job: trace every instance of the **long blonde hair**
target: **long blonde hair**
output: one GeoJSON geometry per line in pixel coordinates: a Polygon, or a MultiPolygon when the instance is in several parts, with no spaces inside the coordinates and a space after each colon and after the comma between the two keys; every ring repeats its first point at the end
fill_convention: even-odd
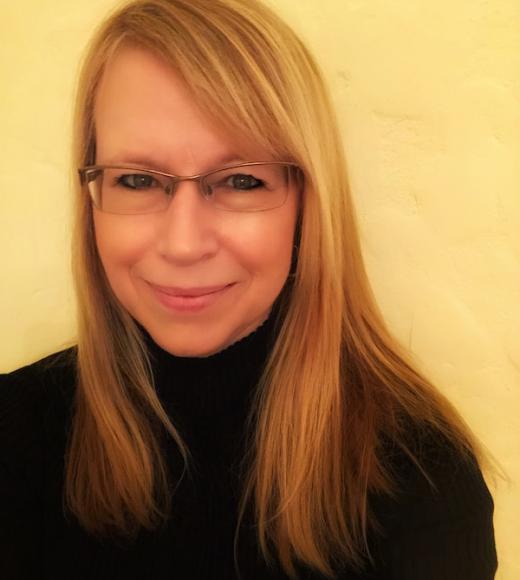
{"type": "MultiPolygon", "coordinates": [[[[277,157],[297,161],[307,177],[297,241],[299,247],[297,267],[283,310],[283,323],[264,370],[250,417],[250,448],[244,463],[247,474],[240,513],[253,504],[259,544],[266,560],[272,559],[272,547],[287,574],[294,576],[296,560],[332,577],[334,562],[341,560],[361,570],[365,554],[370,558],[367,536],[369,525],[375,525],[368,502],[369,492],[394,493],[395,487],[381,452],[383,439],[393,441],[422,469],[407,437],[406,425],[410,423],[442,433],[466,456],[474,455],[483,469],[494,470],[487,452],[452,405],[415,367],[408,354],[387,329],[373,295],[363,263],[340,133],[320,69],[295,33],[269,9],[256,0],[135,0],[116,10],[97,30],[84,60],[76,99],[74,167],[95,163],[95,132],[93,112],[96,89],[108,61],[122,44],[132,44],[153,52],[169,63],[184,80],[200,110],[231,134],[254,139],[277,157]]],[[[156,395],[146,348],[135,323],[112,293],[96,250],[90,202],[77,183],[73,265],[78,307],[78,380],[75,409],[66,461],[65,503],[84,528],[97,535],[134,536],[141,526],[152,530],[168,517],[170,505],[169,479],[158,436],[158,428],[166,429],[178,446],[189,468],[190,454],[156,395]]]]}

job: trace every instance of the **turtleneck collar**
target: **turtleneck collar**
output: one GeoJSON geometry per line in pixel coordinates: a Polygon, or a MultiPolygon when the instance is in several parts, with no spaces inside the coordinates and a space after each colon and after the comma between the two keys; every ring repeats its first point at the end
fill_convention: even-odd
{"type": "Polygon", "coordinates": [[[187,445],[199,469],[225,469],[240,458],[244,449],[246,420],[261,376],[279,330],[282,302],[279,297],[273,305],[267,319],[252,332],[209,357],[180,357],[165,351],[142,329],[148,348],[156,392],[164,408],[187,445]]]}
{"type": "Polygon", "coordinates": [[[249,398],[260,377],[279,330],[281,319],[280,313],[282,302],[280,295],[273,305],[267,319],[250,333],[216,353],[206,357],[180,357],[166,351],[154,342],[148,333],[142,329],[149,352],[157,393],[164,406],[175,414],[194,415],[204,414],[207,418],[216,414],[223,413],[227,415],[234,413],[243,414],[243,405],[249,398]]]}

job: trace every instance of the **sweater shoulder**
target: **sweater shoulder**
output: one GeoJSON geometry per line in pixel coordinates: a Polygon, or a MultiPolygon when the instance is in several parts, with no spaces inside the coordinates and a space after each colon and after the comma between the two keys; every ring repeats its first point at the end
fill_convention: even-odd
{"type": "Polygon", "coordinates": [[[10,398],[14,401],[28,394],[34,394],[52,389],[54,387],[63,388],[75,375],[77,348],[73,346],[54,353],[7,373],[0,374],[0,395],[5,402],[10,398]]]}
{"type": "Polygon", "coordinates": [[[75,367],[76,361],[77,349],[76,345],[71,347],[55,352],[36,361],[25,365],[7,373],[0,374],[1,386],[5,385],[11,382],[25,383],[31,381],[36,378],[38,380],[42,378],[47,380],[55,378],[61,373],[68,372],[75,367]]]}
{"type": "Polygon", "coordinates": [[[457,446],[443,434],[435,429],[414,425],[409,427],[406,439],[407,447],[411,455],[401,448],[391,447],[386,448],[386,464],[396,484],[396,495],[392,499],[386,498],[385,502],[397,510],[399,515],[392,523],[392,529],[410,529],[415,523],[419,524],[429,518],[429,524],[459,517],[468,517],[471,513],[480,514],[486,517],[493,513],[494,506],[493,499],[485,481],[478,461],[472,453],[460,451],[457,446]]]}
{"type": "Polygon", "coordinates": [[[0,514],[0,576],[8,578],[31,578],[36,577],[40,554],[46,499],[54,481],[61,477],[61,460],[63,456],[63,444],[75,381],[75,348],[69,348],[46,357],[6,374],[0,374],[0,514]]]}
{"type": "Polygon", "coordinates": [[[52,429],[60,428],[71,409],[75,385],[76,367],[76,348],[72,347],[55,353],[8,373],[0,375],[0,459],[8,472],[36,460],[46,443],[48,426],[52,429]]]}
{"type": "Polygon", "coordinates": [[[7,415],[20,419],[25,415],[31,414],[47,402],[52,402],[53,398],[70,395],[75,383],[76,367],[76,347],[70,347],[47,356],[35,362],[26,365],[8,373],[0,374],[0,426],[7,415]]]}
{"type": "Polygon", "coordinates": [[[440,432],[420,426],[411,426],[408,432],[407,443],[417,462],[400,448],[387,450],[387,465],[396,484],[395,496],[376,496],[371,504],[377,522],[381,524],[382,534],[378,536],[377,544],[386,569],[404,580],[418,577],[428,580],[441,577],[462,579],[488,580],[494,577],[497,566],[497,557],[493,524],[494,502],[478,462],[473,454],[462,452],[440,432]]]}

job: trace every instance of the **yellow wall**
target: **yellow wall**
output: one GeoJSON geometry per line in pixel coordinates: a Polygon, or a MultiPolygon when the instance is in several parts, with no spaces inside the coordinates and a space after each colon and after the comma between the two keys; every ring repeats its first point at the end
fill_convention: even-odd
{"type": "MultiPolygon", "coordinates": [[[[414,353],[419,364],[449,396],[517,483],[520,473],[520,74],[520,3],[516,0],[477,1],[471,0],[271,0],[271,4],[301,33],[319,58],[331,85],[347,147],[353,193],[360,217],[365,257],[374,288],[392,330],[414,353]]],[[[74,312],[69,271],[69,189],[68,156],[70,106],[78,58],[95,21],[114,3],[110,0],[18,0],[0,5],[0,34],[2,38],[0,121],[2,140],[0,183],[0,232],[3,254],[0,293],[0,370],[8,371],[58,349],[74,336],[74,312]]],[[[520,493],[516,482],[510,490],[503,485],[494,492],[496,505],[495,522],[500,564],[498,579],[520,579],[519,545],[520,531],[520,493]]]]}

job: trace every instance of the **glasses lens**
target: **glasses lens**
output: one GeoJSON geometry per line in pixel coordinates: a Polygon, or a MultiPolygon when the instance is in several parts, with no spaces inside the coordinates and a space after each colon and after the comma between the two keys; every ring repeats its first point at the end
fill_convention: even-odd
{"type": "Polygon", "coordinates": [[[113,168],[105,168],[101,169],[94,169],[87,171],[86,176],[87,187],[95,205],[102,211],[110,213],[125,214],[138,214],[158,212],[163,210],[168,206],[169,198],[165,191],[168,185],[168,178],[149,172],[135,169],[113,168]]]}
{"type": "Polygon", "coordinates": [[[232,211],[260,211],[279,207],[285,203],[289,191],[294,185],[294,168],[289,165],[270,163],[251,165],[223,169],[213,172],[204,178],[202,185],[206,195],[213,201],[215,208],[232,211]]]}

